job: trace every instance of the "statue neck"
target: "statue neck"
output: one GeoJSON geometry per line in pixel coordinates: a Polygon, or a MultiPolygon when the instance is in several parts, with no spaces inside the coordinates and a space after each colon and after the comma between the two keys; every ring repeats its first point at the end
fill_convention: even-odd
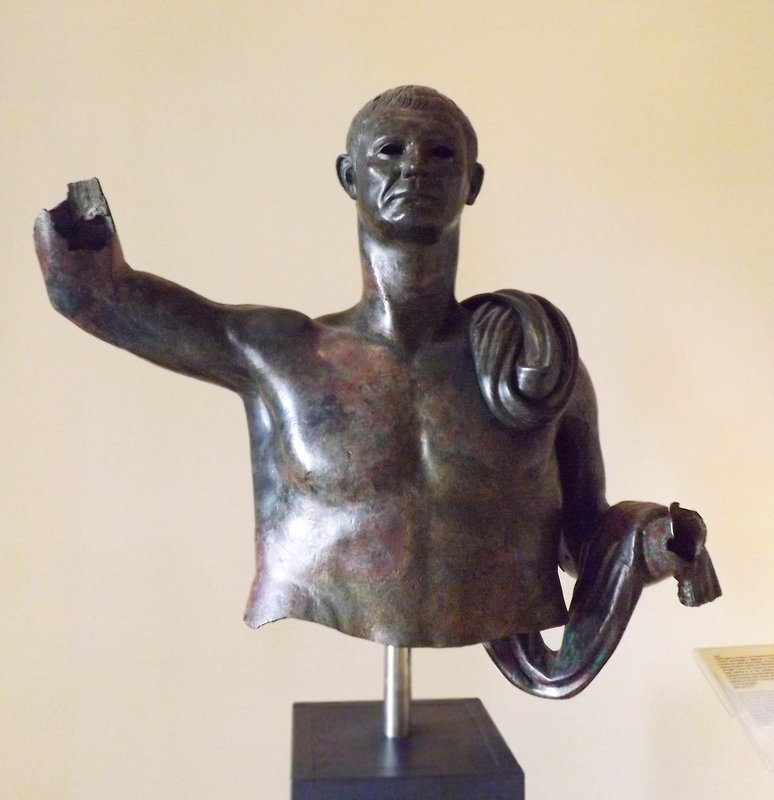
{"type": "Polygon", "coordinates": [[[440,335],[462,314],[454,294],[458,253],[459,233],[457,227],[435,242],[427,243],[382,241],[361,227],[360,234],[360,246],[363,277],[363,295],[358,307],[361,324],[371,332],[380,335],[409,350],[414,350],[423,343],[440,335]]]}

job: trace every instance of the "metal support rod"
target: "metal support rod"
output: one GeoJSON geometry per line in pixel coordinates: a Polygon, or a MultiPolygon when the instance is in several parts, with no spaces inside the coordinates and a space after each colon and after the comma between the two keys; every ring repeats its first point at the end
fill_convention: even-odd
{"type": "Polygon", "coordinates": [[[411,677],[410,648],[385,645],[384,693],[384,733],[387,738],[393,739],[406,737],[410,734],[411,714],[411,677]]]}

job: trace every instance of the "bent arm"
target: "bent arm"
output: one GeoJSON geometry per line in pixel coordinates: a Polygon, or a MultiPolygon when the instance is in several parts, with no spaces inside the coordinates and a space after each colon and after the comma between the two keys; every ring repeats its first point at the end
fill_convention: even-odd
{"type": "Polygon", "coordinates": [[[652,503],[625,501],[609,507],[604,497],[604,472],[597,428],[596,405],[590,379],[581,367],[573,396],[558,431],[557,447],[563,495],[562,517],[564,553],[559,556],[563,569],[577,576],[561,646],[556,652],[548,647],[537,630],[489,642],[486,646],[491,657],[509,682],[534,695],[552,698],[571,697],[587,686],[603,667],[619,643],[644,587],[669,576],[677,578],[679,598],[684,605],[699,605],[717,598],[721,592],[711,560],[704,546],[706,530],[700,516],[673,503],[669,508],[652,503]]]}
{"type": "Polygon", "coordinates": [[[556,447],[562,490],[562,535],[563,545],[559,563],[564,570],[573,576],[577,576],[583,546],[595,532],[600,520],[609,507],[605,497],[605,471],[599,438],[596,397],[588,372],[581,362],[572,398],[563,416],[556,440],[556,447]]]}
{"type": "Polygon", "coordinates": [[[688,605],[699,605],[712,599],[720,592],[711,574],[711,566],[704,565],[706,529],[700,515],[673,502],[669,508],[649,503],[627,501],[610,508],[605,498],[605,475],[598,430],[596,399],[590,377],[581,363],[575,389],[562,421],[557,437],[556,444],[563,498],[562,519],[562,548],[560,564],[564,570],[577,578],[578,573],[589,572],[590,551],[598,547],[607,519],[620,513],[632,521],[639,514],[650,514],[650,508],[658,508],[658,517],[664,524],[642,525],[641,549],[645,583],[652,583],[673,575],[679,582],[681,601],[688,605]]]}
{"type": "Polygon", "coordinates": [[[68,199],[52,210],[40,212],[35,225],[35,244],[50,299],[56,310],[93,335],[167,368],[237,390],[246,386],[248,379],[247,363],[234,341],[232,331],[242,317],[251,313],[251,308],[217,304],[162,278],[133,270],[125,261],[108,207],[97,179],[68,185],[68,199]]]}

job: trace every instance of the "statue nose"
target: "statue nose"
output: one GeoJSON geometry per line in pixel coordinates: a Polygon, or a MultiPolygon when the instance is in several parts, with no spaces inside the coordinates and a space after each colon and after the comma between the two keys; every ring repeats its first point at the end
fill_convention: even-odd
{"type": "Polygon", "coordinates": [[[402,164],[402,174],[405,176],[410,176],[419,173],[425,168],[421,156],[421,154],[417,148],[412,148],[407,150],[404,156],[402,164]]]}

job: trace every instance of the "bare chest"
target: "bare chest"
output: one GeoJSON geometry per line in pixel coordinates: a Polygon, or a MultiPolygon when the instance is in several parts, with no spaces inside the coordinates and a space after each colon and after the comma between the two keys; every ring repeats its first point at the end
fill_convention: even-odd
{"type": "Polygon", "coordinates": [[[285,488],[296,488],[333,501],[363,501],[410,486],[429,497],[507,493],[513,497],[514,482],[529,486],[543,474],[552,451],[552,432],[525,434],[508,430],[491,416],[481,396],[467,339],[461,336],[427,346],[409,360],[389,347],[338,336],[320,336],[310,349],[286,354],[270,363],[262,376],[260,398],[248,413],[253,428],[261,428],[261,459],[270,461],[285,488]]]}
{"type": "Polygon", "coordinates": [[[285,616],[312,619],[356,635],[404,645],[459,645],[561,623],[565,613],[556,576],[558,482],[551,427],[528,434],[507,429],[490,414],[481,395],[466,336],[432,344],[410,359],[386,346],[332,336],[272,360],[267,358],[259,378],[259,390],[248,402],[255,490],[257,571],[246,618],[254,627],[285,616]]]}

